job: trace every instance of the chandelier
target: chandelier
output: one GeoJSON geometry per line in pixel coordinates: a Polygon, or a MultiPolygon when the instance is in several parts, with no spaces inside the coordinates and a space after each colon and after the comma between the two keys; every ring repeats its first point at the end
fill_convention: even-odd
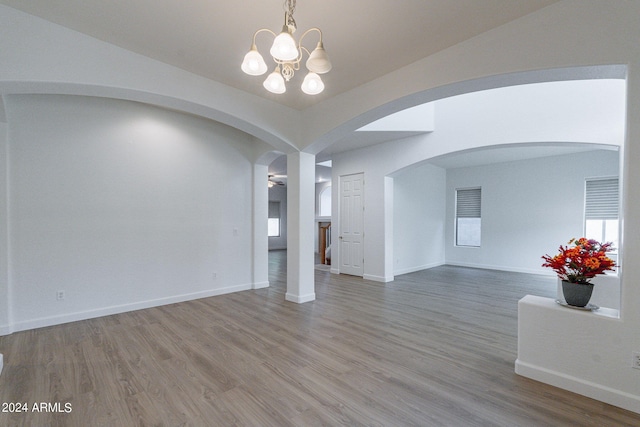
{"type": "Polygon", "coordinates": [[[285,81],[290,81],[295,72],[299,70],[304,52],[309,56],[305,64],[308,71],[301,86],[303,92],[310,95],[320,94],[324,89],[324,84],[319,75],[329,72],[332,66],[327,54],[324,49],[322,41],[322,34],[320,29],[314,27],[303,33],[297,45],[292,35],[297,28],[293,15],[296,5],[296,0],[285,0],[283,5],[285,12],[285,20],[281,33],[277,35],[271,30],[264,28],[257,30],[254,34],[250,50],[245,56],[241,68],[245,73],[254,76],[258,76],[267,72],[268,67],[256,46],[256,36],[262,32],[267,32],[275,36],[270,52],[276,67],[263,83],[264,87],[269,91],[276,94],[280,94],[286,91],[285,81]],[[316,31],[319,35],[319,40],[315,49],[311,52],[302,45],[302,41],[307,34],[316,31]]]}

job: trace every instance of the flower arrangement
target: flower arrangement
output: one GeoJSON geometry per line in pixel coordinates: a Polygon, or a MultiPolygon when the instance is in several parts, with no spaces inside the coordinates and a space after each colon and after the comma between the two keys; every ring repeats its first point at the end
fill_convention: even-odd
{"type": "Polygon", "coordinates": [[[569,241],[567,246],[560,245],[558,254],[554,256],[546,255],[541,257],[545,261],[541,266],[552,268],[561,280],[573,283],[586,284],[590,284],[589,280],[597,275],[602,274],[606,271],[611,270],[615,267],[615,262],[606,256],[606,253],[612,250],[613,243],[609,242],[605,243],[600,243],[592,239],[587,239],[583,237],[578,239],[573,238],[569,241]]]}

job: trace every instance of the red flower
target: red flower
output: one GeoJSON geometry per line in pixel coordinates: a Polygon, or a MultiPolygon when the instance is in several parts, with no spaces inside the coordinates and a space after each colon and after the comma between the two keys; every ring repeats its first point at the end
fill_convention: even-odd
{"type": "Polygon", "coordinates": [[[603,244],[591,239],[587,239],[583,237],[579,239],[571,239],[567,244],[575,246],[559,246],[559,254],[552,257],[548,254],[541,257],[545,261],[541,266],[552,268],[557,274],[560,279],[576,283],[589,283],[588,280],[607,271],[612,270],[615,266],[615,262],[606,256],[606,252],[611,251],[613,244],[609,242],[603,244]]]}

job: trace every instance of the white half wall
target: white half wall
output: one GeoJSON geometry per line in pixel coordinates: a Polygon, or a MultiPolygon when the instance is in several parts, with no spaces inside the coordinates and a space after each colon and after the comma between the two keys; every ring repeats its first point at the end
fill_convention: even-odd
{"type": "Polygon", "coordinates": [[[596,313],[567,308],[555,303],[553,299],[529,295],[520,300],[518,304],[518,357],[515,363],[515,370],[518,374],[640,413],[640,385],[637,381],[636,370],[631,367],[632,352],[620,352],[621,339],[620,330],[623,323],[620,319],[596,313]],[[606,384],[628,384],[628,388],[611,387],[606,384]]]}
{"type": "Polygon", "coordinates": [[[237,148],[249,146],[249,136],[232,128],[202,119],[133,102],[89,97],[46,95],[18,95],[5,97],[9,126],[8,216],[9,220],[10,318],[1,327],[9,332],[251,288],[252,284],[252,205],[253,165],[237,148]],[[64,299],[56,299],[58,291],[64,291],[64,299]]]}

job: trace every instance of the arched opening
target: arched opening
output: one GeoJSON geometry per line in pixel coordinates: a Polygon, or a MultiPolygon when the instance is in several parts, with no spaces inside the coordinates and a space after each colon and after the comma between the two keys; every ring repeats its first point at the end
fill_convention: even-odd
{"type": "MultiPolygon", "coordinates": [[[[336,176],[358,172],[365,165],[368,182],[378,186],[372,191],[384,193],[382,177],[393,178],[392,194],[386,194],[384,203],[371,202],[366,208],[367,215],[384,218],[384,226],[379,231],[380,223],[365,232],[368,237],[366,260],[364,264],[379,270],[369,270],[369,277],[387,282],[395,275],[445,263],[544,274],[540,261],[540,255],[553,250],[571,238],[585,234],[584,207],[584,180],[607,176],[622,176],[620,154],[624,139],[626,83],[622,78],[608,79],[572,80],[511,86],[449,97],[433,102],[436,118],[433,131],[380,141],[374,147],[362,144],[362,134],[353,138],[362,146],[342,153],[330,148],[336,176]],[[496,220],[493,225],[483,216],[483,238],[479,248],[472,250],[456,246],[453,210],[456,188],[482,187],[477,181],[495,180],[493,206],[484,206],[487,216],[491,209],[498,213],[493,217],[509,216],[513,221],[496,220]],[[517,255],[511,242],[528,241],[536,241],[526,249],[526,263],[516,261],[502,262],[504,255],[517,255]],[[470,175],[470,170],[478,177],[475,182],[453,184],[455,176],[470,175]],[[545,204],[535,203],[529,191],[550,195],[545,204]],[[575,179],[570,188],[558,192],[557,183],[567,183],[569,174],[575,179]],[[545,220],[534,215],[543,205],[549,214],[545,220]],[[412,167],[422,167],[409,178],[403,177],[412,167]],[[388,215],[384,205],[394,203],[393,213],[388,215]],[[546,234],[539,230],[545,223],[552,229],[546,234]],[[530,180],[525,191],[523,178],[530,180]],[[404,186],[398,194],[398,181],[404,186]],[[419,215],[420,209],[430,217],[419,215]],[[577,170],[583,175],[576,180],[577,170]],[[423,226],[431,220],[431,228],[423,226]],[[432,254],[424,254],[426,247],[432,254]],[[376,252],[370,248],[382,248],[376,252]]],[[[619,279],[614,296],[606,305],[619,309],[619,279]]],[[[339,219],[339,207],[335,207],[333,216],[339,219]]],[[[379,133],[369,132],[372,138],[380,137],[379,133]]],[[[485,187],[483,196],[493,195],[485,187]]]]}

